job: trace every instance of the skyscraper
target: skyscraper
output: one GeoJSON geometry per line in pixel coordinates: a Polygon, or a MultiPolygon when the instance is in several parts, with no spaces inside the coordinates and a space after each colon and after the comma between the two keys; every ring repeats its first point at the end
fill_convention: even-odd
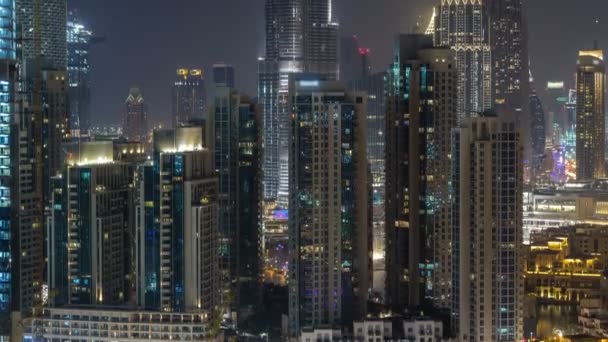
{"type": "Polygon", "coordinates": [[[69,12],[68,18],[67,29],[68,62],[67,66],[69,81],[70,117],[71,131],[77,131],[79,135],[87,135],[91,124],[90,112],[91,90],[90,69],[91,71],[90,58],[90,54],[91,46],[102,39],[94,37],[92,31],[86,27],[74,12],[69,12]]]}
{"type": "Polygon", "coordinates": [[[237,219],[238,251],[237,257],[239,293],[237,297],[239,304],[239,319],[247,319],[247,314],[256,310],[261,301],[261,279],[263,256],[262,250],[261,213],[260,199],[261,181],[261,163],[262,151],[260,147],[261,136],[260,121],[260,112],[256,103],[242,94],[239,106],[237,123],[238,133],[238,154],[237,193],[238,215],[237,219]]]}
{"type": "Polygon", "coordinates": [[[385,214],[385,136],[386,124],[385,120],[386,104],[385,88],[386,72],[379,72],[348,83],[347,87],[350,91],[365,92],[368,96],[366,112],[367,122],[367,157],[371,177],[370,182],[372,194],[371,196],[372,234],[373,281],[374,296],[384,297],[385,291],[385,247],[386,241],[385,214]]]}
{"type": "Polygon", "coordinates": [[[67,52],[68,50],[66,37],[68,16],[67,13],[67,0],[15,0],[16,6],[15,12],[17,17],[17,28],[21,41],[21,47],[24,59],[31,59],[41,56],[54,68],[65,69],[68,63],[67,52]]]}
{"type": "Polygon", "coordinates": [[[386,195],[385,199],[386,213],[386,280],[387,302],[394,311],[400,312],[405,308],[415,309],[431,299],[440,307],[446,307],[450,297],[451,268],[449,260],[451,254],[449,220],[449,194],[450,142],[449,133],[456,121],[456,91],[457,71],[452,50],[445,48],[433,48],[432,36],[421,35],[401,35],[396,38],[395,62],[387,74],[386,147],[386,195]]]}
{"type": "MultiPolygon", "coordinates": [[[[213,107],[207,122],[213,130],[212,147],[215,154],[215,165],[219,180],[220,267],[225,288],[225,300],[230,299],[229,303],[240,311],[248,305],[255,305],[258,291],[260,253],[258,216],[259,212],[260,160],[260,151],[258,147],[258,106],[249,98],[223,83],[215,84],[213,107]]],[[[239,315],[238,319],[244,318],[239,315]]]]}
{"type": "Polygon", "coordinates": [[[453,239],[453,322],[459,341],[520,341],[523,337],[523,286],[522,229],[523,148],[514,119],[501,119],[486,115],[466,120],[462,126],[452,131],[452,161],[453,209],[452,213],[453,239]]]}
{"type": "MultiPolygon", "coordinates": [[[[494,104],[492,90],[492,61],[490,39],[490,22],[485,1],[481,0],[464,1],[460,0],[441,0],[436,16],[434,45],[449,47],[455,52],[455,67],[458,73],[457,95],[458,103],[457,109],[459,122],[475,113],[482,112],[487,109],[492,108],[494,104]]],[[[509,44],[508,37],[505,37],[505,44],[509,44]]]]}
{"type": "MultiPolygon", "coordinates": [[[[158,248],[151,252],[159,256],[159,261],[155,266],[155,271],[158,275],[157,282],[160,307],[156,310],[168,312],[206,312],[209,318],[214,317],[215,309],[219,303],[219,273],[217,265],[217,244],[218,180],[215,174],[212,151],[203,147],[202,131],[200,127],[182,127],[178,128],[154,131],[154,204],[159,237],[158,248]]],[[[148,245],[144,244],[145,248],[155,248],[156,244],[148,245]]]]}
{"type": "Polygon", "coordinates": [[[231,88],[235,88],[235,77],[234,68],[232,65],[224,63],[225,62],[221,62],[213,65],[213,84],[223,84],[231,88]]]}
{"type": "Polygon", "coordinates": [[[606,177],[605,164],[605,110],[606,80],[605,65],[603,51],[597,48],[579,51],[576,79],[577,95],[576,142],[577,180],[587,180],[606,177]]]}
{"type": "MultiPolygon", "coordinates": [[[[240,96],[237,91],[225,85],[215,85],[214,90],[214,96],[213,108],[207,122],[213,130],[212,149],[214,153],[215,167],[219,180],[218,196],[219,206],[220,258],[220,268],[222,275],[224,298],[237,298],[238,292],[238,248],[239,244],[237,228],[238,212],[238,159],[238,121],[240,96]]],[[[229,303],[236,304],[236,300],[229,303]]]]}
{"type": "Polygon", "coordinates": [[[66,204],[68,237],[68,264],[66,277],[68,278],[68,303],[84,305],[122,305],[127,303],[131,294],[132,268],[131,254],[134,228],[133,187],[134,170],[132,165],[113,160],[113,142],[91,142],[81,145],[78,159],[67,170],[67,196],[68,200],[66,204]]]}
{"type": "Polygon", "coordinates": [[[371,262],[369,254],[368,187],[368,168],[366,158],[366,101],[364,93],[347,93],[339,83],[304,78],[290,81],[290,104],[294,111],[292,119],[292,137],[290,141],[290,163],[289,268],[289,330],[292,337],[299,337],[302,329],[345,324],[365,316],[368,290],[371,284],[371,262]]]}
{"type": "Polygon", "coordinates": [[[123,112],[123,135],[127,140],[139,142],[148,142],[148,109],[140,89],[136,87],[132,87],[125,102],[123,112]]]}
{"type": "Polygon", "coordinates": [[[7,339],[10,335],[10,315],[12,302],[14,295],[18,290],[12,287],[12,281],[17,265],[11,255],[18,252],[17,246],[13,241],[17,234],[19,206],[17,182],[13,180],[18,173],[18,133],[16,109],[17,79],[15,29],[15,21],[14,14],[15,6],[14,1],[8,1],[0,4],[1,19],[0,24],[0,39],[2,43],[0,49],[0,160],[2,160],[0,167],[0,217],[0,321],[6,322],[0,326],[0,339],[7,339]]]}
{"type": "Polygon", "coordinates": [[[206,99],[205,83],[202,69],[191,69],[179,68],[176,73],[176,79],[173,86],[172,101],[172,117],[174,128],[179,125],[188,123],[192,119],[200,119],[204,118],[206,99]]]}
{"type": "Polygon", "coordinates": [[[338,62],[338,24],[334,22],[332,11],[332,0],[266,0],[265,11],[266,32],[265,47],[265,57],[260,58],[258,65],[258,97],[262,105],[264,136],[264,198],[274,200],[278,199],[280,183],[287,184],[286,173],[281,173],[281,168],[287,169],[288,155],[289,117],[292,109],[286,107],[288,94],[289,75],[304,72],[323,74],[325,79],[334,80],[338,78],[339,69],[338,62]]]}

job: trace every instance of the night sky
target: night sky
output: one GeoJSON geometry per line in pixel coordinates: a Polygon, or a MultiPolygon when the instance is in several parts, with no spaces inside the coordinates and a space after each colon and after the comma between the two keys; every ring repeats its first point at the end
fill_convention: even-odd
{"type": "MultiPolygon", "coordinates": [[[[264,0],[70,0],[70,7],[78,9],[80,16],[97,35],[105,36],[106,42],[93,48],[91,61],[93,90],[92,123],[119,124],[122,106],[131,85],[140,85],[154,121],[169,120],[171,86],[176,66],[201,66],[207,71],[215,61],[224,61],[235,65],[237,88],[252,95],[256,93],[256,58],[263,54],[264,0]]],[[[531,65],[537,87],[541,89],[549,78],[573,82],[577,49],[592,47],[594,39],[608,51],[608,0],[527,0],[531,65]]],[[[372,49],[372,62],[375,70],[385,69],[391,59],[394,33],[411,32],[419,20],[425,28],[436,0],[335,0],[336,11],[342,35],[358,34],[361,42],[372,49]]]]}

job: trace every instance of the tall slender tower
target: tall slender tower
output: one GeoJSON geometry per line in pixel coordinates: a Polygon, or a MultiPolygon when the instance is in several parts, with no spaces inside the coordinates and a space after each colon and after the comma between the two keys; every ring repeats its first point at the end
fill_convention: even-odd
{"type": "Polygon", "coordinates": [[[380,299],[385,297],[385,277],[386,273],[385,262],[386,231],[385,226],[385,129],[386,99],[385,86],[386,72],[379,72],[348,83],[347,88],[353,91],[367,93],[368,97],[366,110],[367,124],[367,158],[370,169],[371,202],[372,236],[373,280],[372,288],[374,297],[380,299]]]}
{"type": "Polygon", "coordinates": [[[396,40],[395,63],[388,73],[387,91],[386,146],[386,280],[387,302],[395,312],[400,312],[405,308],[415,309],[424,304],[426,298],[434,298],[438,305],[444,306],[449,297],[450,271],[448,259],[451,252],[450,245],[448,194],[450,143],[449,133],[456,121],[455,93],[457,80],[453,52],[447,48],[433,48],[432,36],[419,34],[399,35],[396,40]]]}
{"type": "Polygon", "coordinates": [[[579,52],[577,64],[577,100],[576,135],[577,180],[587,180],[606,177],[605,164],[605,110],[606,80],[604,56],[603,51],[596,47],[591,50],[583,50],[579,52]]]}
{"type": "Polygon", "coordinates": [[[461,122],[465,118],[470,117],[472,113],[478,113],[493,107],[492,80],[492,63],[490,39],[490,23],[487,6],[483,0],[442,0],[436,13],[435,34],[434,45],[449,47],[455,51],[456,67],[458,74],[457,96],[458,102],[458,121],[461,122]]]}
{"type": "Polygon", "coordinates": [[[15,0],[13,11],[2,11],[3,15],[14,13],[16,21],[17,56],[22,59],[20,65],[20,86],[19,113],[16,117],[18,136],[18,150],[14,152],[15,177],[17,188],[14,202],[16,219],[13,228],[12,242],[13,252],[11,261],[14,265],[11,279],[14,290],[12,294],[13,327],[18,326],[20,317],[26,317],[37,314],[43,299],[44,273],[44,240],[45,210],[49,210],[50,186],[51,178],[57,175],[61,164],[61,144],[69,135],[69,123],[67,93],[67,0],[15,0]]]}
{"type": "Polygon", "coordinates": [[[203,146],[203,137],[201,127],[192,126],[154,131],[154,206],[156,215],[155,222],[158,228],[159,242],[149,246],[144,243],[145,248],[154,248],[153,252],[159,257],[156,271],[159,291],[157,291],[161,311],[185,312],[206,312],[211,319],[219,302],[219,273],[217,263],[217,249],[218,180],[213,166],[213,152],[203,146]]]}
{"type": "Polygon", "coordinates": [[[0,339],[8,340],[10,336],[10,316],[12,301],[15,297],[14,293],[18,292],[18,287],[13,288],[14,283],[12,280],[16,271],[16,257],[11,255],[19,253],[19,245],[15,243],[18,233],[18,225],[19,205],[17,184],[14,180],[18,174],[18,118],[15,107],[17,91],[17,69],[15,35],[14,1],[7,1],[0,4],[0,13],[2,13],[0,24],[0,38],[4,43],[0,49],[0,159],[2,163],[0,167],[0,191],[2,195],[0,201],[0,321],[5,322],[0,327],[0,339]]]}
{"type": "Polygon", "coordinates": [[[70,118],[71,130],[78,135],[87,135],[91,124],[90,111],[91,91],[90,70],[91,72],[90,55],[90,51],[93,44],[101,42],[103,39],[98,37],[94,37],[92,31],[85,26],[75,12],[69,12],[69,19],[67,27],[68,65],[67,65],[69,81],[70,118]]]}
{"type": "Polygon", "coordinates": [[[113,160],[113,142],[91,142],[83,144],[80,148],[79,159],[67,168],[67,201],[66,205],[68,239],[67,243],[68,273],[63,275],[68,278],[68,303],[84,305],[122,305],[128,302],[131,294],[131,250],[134,230],[133,185],[133,165],[113,160]]]}
{"type": "Polygon", "coordinates": [[[452,214],[453,262],[453,326],[457,331],[458,341],[520,341],[523,337],[523,285],[522,228],[523,148],[520,139],[520,134],[513,119],[501,119],[491,116],[484,116],[466,120],[461,127],[452,130],[452,158],[453,210],[452,214]]]}
{"type": "Polygon", "coordinates": [[[299,337],[302,329],[352,324],[352,320],[365,318],[367,297],[371,276],[371,261],[369,257],[368,186],[368,168],[366,158],[366,105],[365,95],[361,93],[347,93],[339,83],[304,79],[291,81],[290,94],[293,117],[290,155],[293,161],[289,170],[290,180],[289,251],[290,255],[289,310],[289,328],[292,339],[299,337]]]}
{"type": "Polygon", "coordinates": [[[266,0],[265,10],[266,22],[266,47],[265,56],[259,59],[259,70],[258,97],[261,103],[263,112],[264,146],[264,199],[279,200],[286,205],[287,189],[287,173],[280,170],[288,167],[288,145],[290,108],[286,108],[288,93],[288,85],[290,75],[304,72],[322,74],[324,79],[333,80],[338,79],[338,26],[332,15],[332,0],[266,0]],[[283,184],[283,198],[279,199],[279,186],[283,184]]]}

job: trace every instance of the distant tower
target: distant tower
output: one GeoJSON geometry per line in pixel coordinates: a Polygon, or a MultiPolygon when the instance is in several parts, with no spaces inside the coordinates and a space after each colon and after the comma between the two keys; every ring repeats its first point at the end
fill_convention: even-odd
{"type": "Polygon", "coordinates": [[[492,99],[492,62],[490,40],[490,25],[488,11],[484,1],[480,0],[463,1],[455,0],[441,0],[436,16],[434,44],[438,46],[450,47],[455,53],[455,67],[458,73],[457,97],[458,101],[457,109],[459,122],[475,113],[482,112],[493,107],[494,103],[492,99]]]}
{"type": "Polygon", "coordinates": [[[130,89],[129,95],[126,100],[124,105],[123,120],[123,135],[128,141],[144,142],[148,142],[148,121],[147,104],[146,104],[139,88],[134,87],[130,89]]]}
{"type": "Polygon", "coordinates": [[[192,119],[200,119],[204,118],[206,101],[206,94],[204,78],[202,69],[189,69],[182,68],[177,70],[176,75],[176,79],[173,86],[172,99],[172,118],[174,127],[187,123],[192,119]]]}
{"type": "Polygon", "coordinates": [[[288,152],[289,122],[291,114],[291,108],[286,107],[288,92],[288,84],[290,75],[304,72],[322,74],[324,79],[333,80],[337,79],[339,73],[338,26],[333,17],[333,0],[266,0],[265,11],[266,45],[264,57],[259,59],[258,68],[258,97],[262,106],[264,139],[264,199],[278,200],[280,184],[287,184],[287,173],[280,172],[282,168],[286,169],[288,164],[288,152]]]}
{"type": "Polygon", "coordinates": [[[452,310],[453,325],[459,341],[520,341],[523,337],[523,288],[522,227],[523,149],[515,120],[484,116],[465,120],[462,126],[452,131],[452,222],[453,305],[452,310]]]}
{"type": "Polygon", "coordinates": [[[583,50],[579,52],[577,67],[577,105],[576,128],[576,142],[577,180],[588,180],[606,177],[605,162],[605,108],[606,80],[604,56],[602,50],[596,48],[592,50],[583,50]]]}
{"type": "Polygon", "coordinates": [[[289,170],[290,187],[289,222],[290,279],[289,284],[289,328],[291,337],[298,337],[302,329],[351,324],[353,320],[365,317],[367,301],[367,292],[371,284],[371,262],[369,253],[368,198],[368,168],[366,160],[366,94],[346,92],[340,83],[314,80],[291,80],[290,85],[291,105],[294,110],[290,143],[290,153],[293,163],[289,170]]]}
{"type": "Polygon", "coordinates": [[[344,84],[370,76],[371,72],[371,67],[369,61],[370,48],[361,47],[357,35],[346,37],[342,37],[340,40],[340,79],[344,84]]]}
{"type": "Polygon", "coordinates": [[[91,45],[101,41],[101,39],[94,37],[92,32],[79,19],[74,12],[69,12],[67,28],[68,63],[67,67],[69,80],[70,118],[70,128],[73,132],[77,131],[79,135],[87,135],[91,124],[90,112],[91,90],[90,72],[91,68],[90,61],[90,53],[91,45]]]}
{"type": "Polygon", "coordinates": [[[213,65],[213,83],[217,85],[222,84],[227,86],[230,88],[235,88],[235,71],[232,65],[221,62],[213,65]]]}
{"type": "Polygon", "coordinates": [[[530,129],[531,133],[532,143],[531,149],[532,153],[532,168],[533,174],[540,170],[546,151],[546,131],[545,114],[541,100],[534,89],[530,94],[529,103],[529,111],[531,115],[531,125],[530,129]]]}

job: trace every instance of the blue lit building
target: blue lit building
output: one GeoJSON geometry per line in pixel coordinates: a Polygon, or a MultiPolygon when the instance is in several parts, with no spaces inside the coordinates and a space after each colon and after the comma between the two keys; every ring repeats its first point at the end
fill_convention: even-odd
{"type": "Polygon", "coordinates": [[[144,248],[153,250],[142,254],[149,256],[154,255],[154,259],[145,261],[155,267],[154,271],[146,273],[153,275],[156,271],[158,280],[150,279],[151,296],[158,294],[159,310],[167,312],[197,312],[206,313],[206,317],[211,318],[219,302],[219,280],[217,243],[218,201],[218,182],[213,165],[213,155],[211,151],[203,147],[203,131],[198,125],[171,129],[158,130],[154,132],[154,148],[153,191],[154,221],[157,228],[159,240],[153,238],[144,240],[144,248]]]}
{"type": "Polygon", "coordinates": [[[154,196],[158,194],[154,190],[154,177],[155,167],[151,162],[146,164],[138,166],[136,174],[136,191],[135,195],[136,201],[136,248],[135,252],[136,258],[137,285],[136,289],[137,297],[137,304],[141,307],[147,310],[158,310],[160,307],[160,285],[159,281],[160,261],[160,243],[159,226],[155,221],[155,215],[154,196]]]}
{"type": "Polygon", "coordinates": [[[134,170],[133,165],[113,160],[113,142],[91,142],[81,144],[78,159],[68,161],[71,165],[67,168],[67,248],[69,262],[67,266],[68,292],[68,303],[80,305],[122,305],[129,302],[131,294],[132,245],[134,226],[133,194],[134,170]]]}
{"type": "Polygon", "coordinates": [[[15,161],[18,150],[16,146],[15,107],[14,108],[16,90],[15,89],[17,74],[15,58],[16,58],[15,27],[15,0],[1,0],[0,5],[0,322],[4,322],[0,326],[0,341],[10,335],[10,314],[12,303],[11,298],[14,294],[11,290],[12,270],[11,246],[12,242],[11,237],[16,226],[15,221],[18,209],[15,196],[17,188],[10,186],[14,184],[12,180],[16,172],[15,161]]]}
{"type": "Polygon", "coordinates": [[[51,178],[51,191],[50,200],[51,202],[49,222],[46,227],[46,243],[45,248],[47,259],[46,275],[49,292],[53,294],[50,298],[48,302],[50,306],[59,306],[68,303],[68,239],[67,216],[67,180],[64,174],[51,178]]]}

